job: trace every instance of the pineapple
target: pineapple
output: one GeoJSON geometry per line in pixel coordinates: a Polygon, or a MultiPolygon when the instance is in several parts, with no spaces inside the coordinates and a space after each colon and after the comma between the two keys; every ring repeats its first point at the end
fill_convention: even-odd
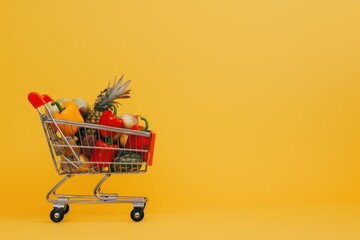
{"type": "Polygon", "coordinates": [[[91,123],[98,124],[101,116],[104,111],[110,108],[113,106],[122,105],[118,102],[116,102],[117,99],[121,99],[130,98],[129,94],[131,90],[127,90],[128,85],[130,84],[131,80],[126,81],[123,85],[122,83],[123,77],[122,75],[116,83],[116,79],[115,79],[112,87],[110,87],[110,81],[108,85],[108,86],[105,90],[101,91],[94,103],[93,107],[87,117],[86,120],[87,123],[91,123]]]}

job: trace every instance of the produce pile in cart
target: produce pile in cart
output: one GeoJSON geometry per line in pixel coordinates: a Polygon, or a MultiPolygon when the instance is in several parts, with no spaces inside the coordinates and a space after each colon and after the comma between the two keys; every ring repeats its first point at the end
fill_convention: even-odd
{"type": "Polygon", "coordinates": [[[69,204],[74,203],[132,203],[134,207],[130,214],[131,218],[135,221],[141,221],[144,216],[144,209],[147,201],[147,197],[137,196],[120,196],[115,193],[108,194],[101,191],[101,185],[113,174],[130,174],[145,173],[152,163],[156,133],[150,130],[148,120],[143,116],[125,113],[118,115],[119,100],[129,98],[131,93],[128,87],[131,80],[124,82],[122,77],[116,80],[98,95],[92,107],[82,98],[67,99],[69,98],[52,99],[49,95],[32,92],[28,94],[28,100],[37,111],[41,121],[55,169],[61,175],[67,175],[62,179],[47,193],[47,200],[53,203],[54,207],[50,214],[51,221],[60,222],[69,210],[69,204]],[[55,191],[71,177],[79,174],[102,174],[106,175],[96,184],[92,195],[59,194],[55,191]]]}
{"type": "Polygon", "coordinates": [[[123,76],[118,81],[114,81],[112,86],[109,85],[105,90],[101,91],[92,107],[83,98],[62,98],[46,103],[45,113],[48,117],[52,117],[56,122],[57,126],[52,125],[46,129],[52,137],[51,144],[54,148],[56,155],[61,157],[58,163],[59,173],[63,174],[82,173],[136,173],[146,170],[148,163],[150,166],[148,149],[151,139],[145,135],[141,136],[134,134],[140,132],[147,133],[149,125],[148,120],[143,116],[124,113],[119,116],[117,114],[120,103],[116,100],[130,98],[130,91],[128,88],[130,80],[123,83],[123,76]],[[71,121],[72,123],[63,123],[60,121],[71,121]]]}

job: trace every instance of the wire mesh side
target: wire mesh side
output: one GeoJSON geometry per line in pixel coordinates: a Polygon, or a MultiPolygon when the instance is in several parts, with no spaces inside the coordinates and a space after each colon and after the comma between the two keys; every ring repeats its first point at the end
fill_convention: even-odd
{"type": "Polygon", "coordinates": [[[117,128],[108,127],[100,125],[84,123],[79,123],[67,121],[55,121],[59,127],[57,127],[51,119],[45,117],[43,120],[49,144],[55,153],[53,156],[58,174],[124,174],[145,173],[148,167],[149,149],[149,144],[151,136],[151,132],[146,132],[117,128]],[[63,130],[61,135],[60,130],[63,130]],[[79,159],[80,163],[76,160],[79,159]],[[67,141],[63,139],[65,137],[67,141]]]}

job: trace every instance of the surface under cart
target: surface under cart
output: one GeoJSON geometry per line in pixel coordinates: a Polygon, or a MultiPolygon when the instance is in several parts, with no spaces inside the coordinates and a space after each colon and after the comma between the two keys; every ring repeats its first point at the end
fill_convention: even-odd
{"type": "Polygon", "coordinates": [[[59,175],[65,175],[49,192],[46,197],[49,202],[53,203],[53,209],[50,214],[51,221],[60,222],[70,210],[70,204],[77,203],[129,203],[133,204],[133,209],[130,214],[132,220],[137,222],[142,220],[144,216],[144,211],[148,198],[141,196],[120,196],[115,193],[104,193],[100,190],[102,185],[112,174],[137,174],[146,173],[148,168],[152,163],[154,148],[156,134],[152,131],[140,131],[121,128],[110,127],[102,125],[69,121],[54,119],[46,103],[54,101],[48,95],[31,92],[28,96],[29,101],[37,111],[39,115],[46,138],[54,166],[59,175]],[[84,195],[62,194],[57,193],[58,188],[69,179],[77,175],[84,175],[86,174],[102,174],[105,176],[95,185],[92,195],[84,195]],[[40,109],[44,109],[43,113],[40,109]]]}

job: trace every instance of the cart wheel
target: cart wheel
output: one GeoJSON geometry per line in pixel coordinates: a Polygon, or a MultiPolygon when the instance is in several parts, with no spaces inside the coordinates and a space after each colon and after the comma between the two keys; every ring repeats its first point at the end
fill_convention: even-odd
{"type": "Polygon", "coordinates": [[[54,222],[58,222],[62,221],[64,216],[64,212],[63,209],[55,208],[50,212],[50,219],[54,222]]]}
{"type": "Polygon", "coordinates": [[[132,220],[136,222],[137,222],[141,221],[144,217],[144,213],[143,208],[139,207],[135,207],[131,212],[130,215],[132,220]]]}
{"type": "Polygon", "coordinates": [[[65,214],[68,213],[70,209],[69,204],[66,204],[63,210],[64,215],[65,214]]]}

